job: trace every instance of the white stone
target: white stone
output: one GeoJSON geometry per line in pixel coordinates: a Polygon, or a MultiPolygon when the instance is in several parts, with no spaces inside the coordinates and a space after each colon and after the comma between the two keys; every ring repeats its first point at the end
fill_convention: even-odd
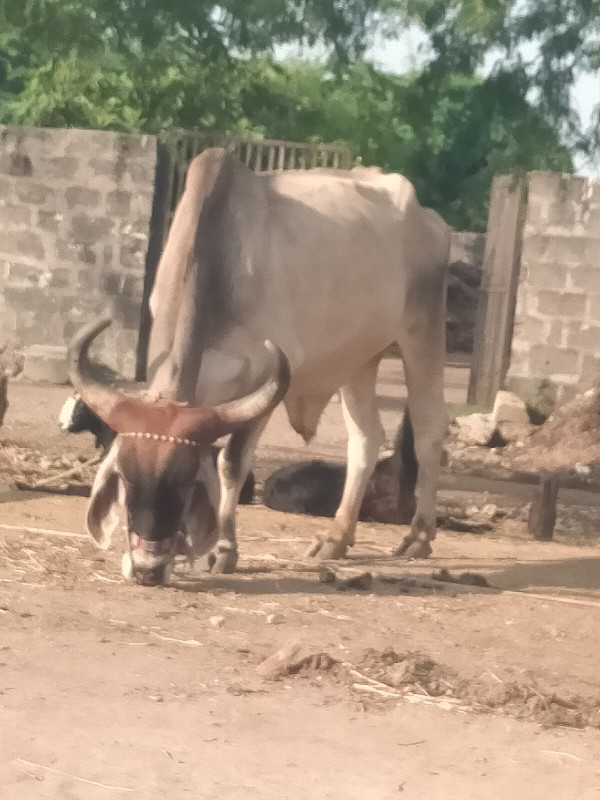
{"type": "Polygon", "coordinates": [[[525,403],[522,399],[512,392],[502,390],[497,393],[491,415],[495,425],[506,422],[524,424],[530,422],[525,403]]]}
{"type": "Polygon", "coordinates": [[[493,520],[497,513],[498,509],[495,504],[485,504],[481,510],[481,515],[489,519],[489,520],[493,520]]]}
{"type": "Polygon", "coordinates": [[[492,438],[495,431],[496,425],[490,414],[475,413],[469,415],[457,417],[454,423],[457,429],[457,437],[459,441],[467,445],[472,445],[487,446],[492,438]]]}

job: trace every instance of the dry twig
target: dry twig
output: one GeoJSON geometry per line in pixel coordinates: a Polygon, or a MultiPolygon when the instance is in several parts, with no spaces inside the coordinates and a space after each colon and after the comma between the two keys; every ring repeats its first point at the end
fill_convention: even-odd
{"type": "Polygon", "coordinates": [[[82,783],[112,790],[126,792],[132,792],[137,791],[134,789],[100,782],[81,777],[50,767],[20,758],[17,758],[16,761],[26,766],[44,770],[82,783]]]}
{"type": "Polygon", "coordinates": [[[19,525],[13,525],[2,523],[0,523],[0,530],[3,530],[20,533],[29,533],[33,534],[54,536],[67,537],[89,540],[89,536],[85,534],[49,529],[19,525]]]}
{"type": "Polygon", "coordinates": [[[183,640],[175,638],[164,636],[160,634],[155,631],[151,631],[151,634],[164,641],[169,642],[181,644],[188,646],[202,646],[202,643],[200,641],[193,639],[183,640]]]}
{"type": "Polygon", "coordinates": [[[56,483],[65,478],[71,477],[81,472],[85,468],[93,466],[99,463],[102,457],[100,454],[96,454],[90,459],[66,470],[60,473],[57,473],[46,478],[37,481],[32,485],[35,487],[40,487],[56,483]]]}
{"type": "Polygon", "coordinates": [[[372,685],[368,684],[353,683],[353,688],[357,690],[379,695],[386,697],[390,697],[400,699],[404,696],[402,693],[395,691],[388,687],[388,689],[384,690],[372,685]]]}

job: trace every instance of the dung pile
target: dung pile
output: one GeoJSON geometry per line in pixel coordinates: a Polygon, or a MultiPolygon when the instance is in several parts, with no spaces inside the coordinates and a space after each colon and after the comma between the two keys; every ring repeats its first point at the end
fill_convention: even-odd
{"type": "Polygon", "coordinates": [[[578,396],[571,401],[556,409],[547,420],[531,437],[525,448],[514,454],[513,461],[517,467],[522,460],[539,470],[565,471],[572,470],[580,471],[594,465],[600,467],[600,385],[578,396]]]}

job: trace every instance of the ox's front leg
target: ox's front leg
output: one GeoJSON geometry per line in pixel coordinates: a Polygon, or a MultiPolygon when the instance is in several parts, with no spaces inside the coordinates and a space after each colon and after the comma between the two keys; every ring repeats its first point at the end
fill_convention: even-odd
{"type": "Polygon", "coordinates": [[[271,415],[267,415],[232,434],[225,448],[220,451],[217,462],[218,472],[221,486],[219,507],[217,516],[218,538],[214,553],[213,573],[234,573],[238,558],[238,552],[236,528],[236,512],[241,490],[251,469],[257,443],[271,415]]]}
{"type": "Polygon", "coordinates": [[[425,558],[432,553],[431,543],[436,533],[436,498],[441,462],[442,448],[448,421],[445,407],[443,386],[445,358],[444,313],[442,308],[428,318],[420,320],[409,327],[409,331],[401,345],[408,395],[408,403],[414,434],[415,452],[419,468],[416,489],[417,501],[415,514],[409,532],[394,554],[409,558],[425,558]]]}
{"type": "Polygon", "coordinates": [[[341,401],[344,418],[348,433],[347,462],[347,469],[343,495],[331,530],[325,539],[312,545],[308,554],[322,559],[343,558],[348,548],[354,545],[355,531],[364,494],[377,460],[378,452],[382,439],[382,430],[377,409],[375,391],[377,374],[380,358],[378,356],[362,368],[349,383],[341,389],[341,401]]]}

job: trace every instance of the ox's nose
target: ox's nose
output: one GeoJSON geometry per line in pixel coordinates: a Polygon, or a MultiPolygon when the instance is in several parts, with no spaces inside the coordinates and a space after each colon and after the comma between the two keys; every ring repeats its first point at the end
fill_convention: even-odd
{"type": "Polygon", "coordinates": [[[131,552],[131,564],[133,576],[140,583],[144,585],[155,585],[166,582],[169,570],[173,540],[169,538],[158,541],[147,540],[134,534],[130,534],[131,552]]]}

